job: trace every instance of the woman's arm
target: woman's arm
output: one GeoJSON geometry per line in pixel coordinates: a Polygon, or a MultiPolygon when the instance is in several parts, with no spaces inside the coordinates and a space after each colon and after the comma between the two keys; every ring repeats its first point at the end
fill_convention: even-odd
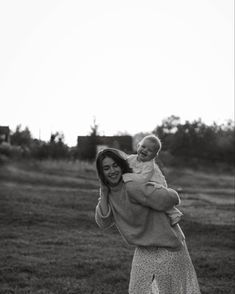
{"type": "Polygon", "coordinates": [[[109,191],[108,189],[104,184],[100,183],[100,194],[99,203],[98,203],[100,206],[101,211],[103,215],[107,215],[109,211],[109,191]]]}
{"type": "Polygon", "coordinates": [[[166,188],[160,185],[153,182],[150,182],[145,184],[141,184],[134,182],[130,181],[125,183],[127,193],[132,201],[159,211],[166,211],[172,208],[176,205],[179,204],[180,200],[178,193],[174,190],[169,188],[166,188]]]}
{"type": "Polygon", "coordinates": [[[99,227],[104,229],[109,227],[113,225],[114,223],[112,212],[110,206],[108,202],[108,189],[101,185],[100,192],[100,198],[98,199],[98,203],[96,207],[95,214],[95,220],[99,227]]]}

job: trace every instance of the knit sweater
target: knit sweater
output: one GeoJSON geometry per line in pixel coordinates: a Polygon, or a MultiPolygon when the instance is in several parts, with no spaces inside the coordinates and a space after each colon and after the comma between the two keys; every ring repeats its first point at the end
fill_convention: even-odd
{"type": "Polygon", "coordinates": [[[132,169],[133,169],[133,173],[127,173],[123,175],[124,181],[130,180],[135,181],[142,183],[149,182],[149,181],[158,183],[166,188],[167,186],[166,180],[160,169],[153,159],[149,161],[143,162],[138,160],[138,155],[136,154],[132,154],[127,157],[127,161],[132,169]]]}
{"type": "Polygon", "coordinates": [[[109,227],[115,224],[124,240],[130,245],[141,246],[154,246],[175,249],[179,248],[182,243],[184,236],[179,226],[178,225],[173,227],[170,225],[169,220],[164,211],[165,211],[171,208],[179,202],[179,198],[177,193],[168,193],[166,189],[155,183],[142,184],[134,182],[121,182],[119,185],[111,189],[109,193],[109,210],[107,215],[103,215],[100,205],[100,198],[96,207],[95,216],[96,221],[99,226],[104,229],[109,227]]]}

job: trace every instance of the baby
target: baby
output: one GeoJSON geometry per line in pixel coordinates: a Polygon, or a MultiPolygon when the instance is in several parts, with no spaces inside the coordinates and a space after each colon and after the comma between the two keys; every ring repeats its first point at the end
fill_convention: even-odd
{"type": "MultiPolygon", "coordinates": [[[[141,140],[137,146],[137,154],[128,155],[127,160],[134,173],[127,173],[123,175],[123,181],[136,181],[140,183],[150,182],[154,182],[164,187],[168,187],[165,178],[162,173],[155,161],[161,149],[161,141],[157,136],[153,135],[147,135],[141,140]]],[[[174,207],[166,212],[170,220],[172,226],[178,223],[181,218],[182,214],[176,207],[174,207]]]]}

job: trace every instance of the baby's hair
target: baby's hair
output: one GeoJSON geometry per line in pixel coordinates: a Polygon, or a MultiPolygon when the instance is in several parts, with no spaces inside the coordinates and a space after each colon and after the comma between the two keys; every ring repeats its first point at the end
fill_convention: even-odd
{"type": "Polygon", "coordinates": [[[162,145],[160,140],[156,135],[152,134],[148,135],[147,135],[138,143],[141,144],[142,144],[145,139],[146,141],[146,139],[150,141],[154,144],[155,144],[156,152],[156,156],[157,156],[161,149],[162,145]]]}

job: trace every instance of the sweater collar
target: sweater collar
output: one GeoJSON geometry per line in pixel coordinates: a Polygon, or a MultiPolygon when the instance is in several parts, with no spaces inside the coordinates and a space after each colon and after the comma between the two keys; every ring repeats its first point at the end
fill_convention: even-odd
{"type": "Polygon", "coordinates": [[[114,192],[117,192],[122,190],[124,184],[122,180],[118,185],[111,187],[110,185],[110,190],[114,192]]]}

